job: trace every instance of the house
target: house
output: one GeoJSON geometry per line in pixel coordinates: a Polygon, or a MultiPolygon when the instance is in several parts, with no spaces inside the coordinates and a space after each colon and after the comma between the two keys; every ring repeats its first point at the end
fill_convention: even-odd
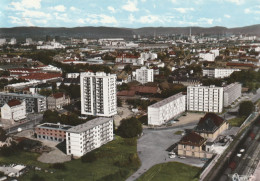
{"type": "Polygon", "coordinates": [[[180,156],[202,158],[206,158],[208,159],[212,157],[213,155],[213,153],[209,152],[206,151],[206,138],[204,138],[198,134],[194,132],[191,132],[187,134],[179,141],[178,146],[178,155],[180,156]]]}
{"type": "Polygon", "coordinates": [[[21,101],[20,101],[16,99],[11,99],[13,100],[8,101],[8,103],[4,104],[2,108],[1,106],[1,118],[4,119],[17,121],[22,119],[26,118],[26,105],[25,100],[21,101]]]}
{"type": "Polygon", "coordinates": [[[47,96],[47,101],[48,109],[60,109],[64,106],[69,104],[70,102],[70,98],[63,93],[57,93],[53,94],[48,97],[47,96]]]}
{"type": "Polygon", "coordinates": [[[213,113],[208,113],[202,118],[201,118],[194,131],[204,138],[209,139],[215,140],[218,136],[221,133],[225,130],[227,130],[229,126],[229,123],[225,120],[217,115],[213,113]]]}

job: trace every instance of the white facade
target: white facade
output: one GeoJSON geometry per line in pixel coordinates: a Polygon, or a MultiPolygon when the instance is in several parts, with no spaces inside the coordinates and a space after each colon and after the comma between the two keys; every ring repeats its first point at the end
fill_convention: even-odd
{"type": "Polygon", "coordinates": [[[213,62],[215,59],[215,55],[212,53],[200,53],[199,56],[199,58],[202,58],[203,60],[213,62]]]}
{"type": "Polygon", "coordinates": [[[107,74],[103,72],[91,73],[93,72],[85,72],[80,74],[81,96],[81,112],[82,114],[98,116],[106,116],[108,117],[117,114],[117,107],[116,86],[116,79],[117,79],[115,74],[107,74]]]}
{"type": "Polygon", "coordinates": [[[0,46],[5,44],[6,43],[6,39],[0,39],[0,46]]]}
{"type": "Polygon", "coordinates": [[[186,111],[186,96],[181,93],[179,93],[161,101],[149,106],[148,109],[148,125],[154,125],[158,126],[163,124],[176,116],[186,111]]]}
{"type": "Polygon", "coordinates": [[[15,38],[11,38],[10,43],[11,45],[15,45],[17,42],[15,38]]]}
{"type": "Polygon", "coordinates": [[[147,61],[148,59],[153,60],[157,59],[157,57],[158,57],[156,53],[147,52],[149,53],[144,52],[140,54],[140,57],[144,59],[144,61],[147,61]]]}
{"type": "Polygon", "coordinates": [[[136,70],[136,81],[137,81],[143,84],[150,82],[153,82],[154,80],[154,74],[153,69],[148,69],[145,67],[141,67],[141,68],[136,70]]]}
{"type": "Polygon", "coordinates": [[[81,74],[79,73],[67,73],[66,76],[66,78],[76,78],[81,74]]]}
{"type": "Polygon", "coordinates": [[[223,87],[207,86],[188,86],[187,89],[187,110],[190,111],[212,112],[217,112],[221,113],[223,109],[223,87]]]}
{"type": "Polygon", "coordinates": [[[111,118],[101,118],[101,117],[89,121],[83,124],[74,127],[67,130],[66,135],[66,147],[67,155],[71,155],[75,156],[80,157],[89,152],[107,143],[108,142],[113,140],[113,119],[111,118]]]}
{"type": "Polygon", "coordinates": [[[228,107],[230,105],[240,97],[241,97],[242,87],[242,85],[241,84],[236,82],[237,83],[233,83],[225,87],[224,88],[224,107],[228,107]]]}
{"type": "Polygon", "coordinates": [[[26,118],[26,105],[25,101],[19,102],[21,101],[15,100],[13,100],[8,103],[4,104],[3,108],[2,106],[1,109],[1,118],[4,119],[12,120],[16,121],[26,118]],[[16,102],[18,102],[18,104],[16,103],[12,105],[12,104],[9,103],[13,101],[16,102]]]}
{"type": "Polygon", "coordinates": [[[229,77],[232,73],[236,71],[240,71],[240,69],[235,69],[219,68],[205,68],[207,69],[203,69],[203,76],[205,76],[213,78],[222,78],[229,77]]]}
{"type": "Polygon", "coordinates": [[[214,49],[209,51],[214,54],[215,57],[219,56],[219,50],[218,49],[214,49]]]}

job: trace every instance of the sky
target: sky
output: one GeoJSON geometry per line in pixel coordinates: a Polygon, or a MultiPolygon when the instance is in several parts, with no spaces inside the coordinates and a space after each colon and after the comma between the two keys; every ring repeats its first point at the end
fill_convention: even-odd
{"type": "Polygon", "coordinates": [[[61,27],[94,26],[125,27],[129,28],[150,27],[182,27],[193,26],[210,27],[214,26],[239,27],[256,24],[260,24],[260,0],[0,0],[0,27],[34,26],[45,27],[61,27]]]}

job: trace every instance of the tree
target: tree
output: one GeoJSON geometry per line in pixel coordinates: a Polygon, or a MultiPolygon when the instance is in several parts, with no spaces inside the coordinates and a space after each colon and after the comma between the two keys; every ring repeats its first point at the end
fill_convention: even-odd
{"type": "Polygon", "coordinates": [[[0,141],[4,142],[7,138],[6,131],[2,128],[0,128],[0,141]]]}
{"type": "Polygon", "coordinates": [[[123,119],[121,122],[120,126],[118,128],[118,134],[123,137],[126,138],[132,138],[137,136],[141,134],[142,132],[142,125],[139,120],[134,117],[127,119],[123,119]]]}
{"type": "Polygon", "coordinates": [[[240,103],[239,110],[239,112],[238,110],[240,116],[249,116],[254,110],[254,104],[250,101],[242,101],[244,102],[240,103]]]}

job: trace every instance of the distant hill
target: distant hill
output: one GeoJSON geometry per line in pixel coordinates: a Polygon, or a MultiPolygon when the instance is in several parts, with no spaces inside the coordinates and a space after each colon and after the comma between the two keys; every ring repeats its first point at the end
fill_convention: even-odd
{"type": "MultiPolygon", "coordinates": [[[[103,27],[78,27],[72,28],[58,27],[60,28],[52,27],[16,27],[12,28],[0,28],[0,37],[4,37],[8,38],[15,37],[19,39],[28,37],[35,38],[43,38],[47,35],[53,36],[69,37],[88,38],[117,38],[121,37],[126,38],[132,37],[135,34],[143,35],[144,36],[163,35],[180,34],[184,34],[188,35],[190,31],[190,27],[147,27],[135,29],[127,28],[103,27]]],[[[204,27],[191,27],[192,34],[201,34],[201,33],[209,35],[216,35],[229,33],[230,34],[241,34],[239,33],[250,35],[256,35],[260,36],[260,25],[251,25],[253,26],[240,27],[236,28],[216,27],[202,28],[204,27]]]]}

